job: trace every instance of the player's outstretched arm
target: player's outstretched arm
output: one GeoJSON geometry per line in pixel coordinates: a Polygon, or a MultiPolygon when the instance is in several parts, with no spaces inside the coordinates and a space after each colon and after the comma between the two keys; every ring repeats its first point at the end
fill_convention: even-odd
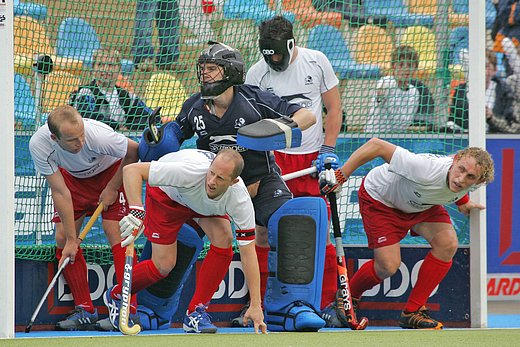
{"type": "Polygon", "coordinates": [[[142,187],[143,181],[147,181],[149,173],[150,167],[150,162],[140,162],[127,165],[123,168],[123,184],[128,202],[129,205],[143,206],[142,197],[142,187]]]}
{"type": "MultiPolygon", "coordinates": [[[[383,140],[377,138],[373,138],[353,152],[352,154],[342,167],[336,170],[330,169],[324,170],[319,173],[319,179],[320,191],[322,195],[326,195],[331,192],[337,191],[341,186],[355,170],[364,164],[378,157],[382,158],[389,163],[397,146],[383,140]]],[[[317,168],[320,169],[324,167],[324,163],[319,163],[317,159],[317,168]]]]}
{"type": "Polygon", "coordinates": [[[239,246],[242,266],[244,271],[245,279],[249,289],[250,299],[250,306],[244,316],[244,325],[246,325],[249,318],[254,324],[254,329],[256,333],[262,332],[263,333],[267,333],[267,327],[264,321],[264,317],[261,305],[260,284],[260,278],[258,262],[254,242],[251,242],[244,246],[239,246]]]}
{"type": "Polygon", "coordinates": [[[461,205],[458,205],[458,211],[467,216],[470,212],[473,209],[485,210],[485,206],[481,204],[476,203],[470,200],[466,203],[461,205]]]}

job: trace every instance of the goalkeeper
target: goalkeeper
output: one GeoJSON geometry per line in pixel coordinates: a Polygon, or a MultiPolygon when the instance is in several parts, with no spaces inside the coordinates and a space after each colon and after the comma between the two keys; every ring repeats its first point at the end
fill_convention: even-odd
{"type": "MultiPolygon", "coordinates": [[[[215,153],[224,148],[235,148],[244,158],[245,166],[242,175],[255,207],[256,230],[267,234],[267,224],[272,214],[293,197],[279,174],[279,169],[268,149],[263,147],[278,141],[284,144],[297,145],[298,131],[306,129],[314,123],[316,118],[313,113],[295,104],[291,104],[273,94],[248,85],[243,85],[245,72],[243,58],[237,50],[223,44],[213,42],[201,54],[198,60],[197,68],[201,91],[191,97],[185,102],[177,120],[161,127],[162,138],[170,138],[166,141],[161,139],[156,145],[144,132],[139,150],[140,160],[145,161],[154,160],[169,152],[177,150],[183,141],[197,135],[197,147],[215,153]],[[237,143],[237,131],[258,123],[266,124],[266,128],[285,128],[283,138],[258,135],[254,133],[246,140],[255,150],[237,143]]],[[[211,271],[200,271],[195,293],[188,307],[188,314],[192,312],[199,303],[205,303],[213,296],[215,285],[218,286],[228,270],[232,255],[230,242],[228,252],[211,247],[201,267],[211,266],[211,271]]],[[[267,275],[267,253],[263,253],[259,259],[260,271],[267,275]]],[[[261,279],[261,294],[264,296],[267,276],[261,279]]]]}
{"type": "Polygon", "coordinates": [[[471,201],[468,196],[468,192],[492,181],[494,177],[494,163],[488,152],[474,146],[459,151],[453,156],[440,156],[428,154],[416,154],[377,138],[373,138],[354,152],[343,166],[335,171],[331,169],[320,172],[320,186],[323,194],[337,189],[357,168],[375,158],[380,157],[387,162],[371,170],[364,179],[358,192],[360,211],[368,241],[368,247],[374,250],[374,259],[366,263],[355,273],[350,282],[351,295],[357,304],[363,293],[394,274],[399,268],[401,261],[399,242],[406,236],[409,229],[413,236],[421,235],[431,244],[431,250],[426,256],[418,274],[418,278],[401,315],[399,322],[400,327],[410,329],[442,329],[443,325],[429,315],[426,303],[433,290],[440,284],[452,265],[452,259],[458,247],[457,236],[447,211],[442,205],[453,203],[457,205],[460,212],[468,214],[471,209],[484,209],[484,206],[471,201]]]}

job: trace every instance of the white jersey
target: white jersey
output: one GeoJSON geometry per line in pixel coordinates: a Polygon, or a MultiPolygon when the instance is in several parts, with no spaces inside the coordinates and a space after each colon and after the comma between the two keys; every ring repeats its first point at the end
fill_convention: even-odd
{"type": "Polygon", "coordinates": [[[397,147],[391,159],[390,163],[386,163],[371,170],[367,175],[364,182],[365,189],[371,197],[389,207],[394,208],[406,213],[414,213],[423,211],[435,205],[442,205],[453,203],[463,197],[470,189],[455,193],[449,189],[447,182],[448,172],[453,162],[453,158],[448,156],[440,156],[429,154],[414,154],[403,148],[397,147]]]}
{"type": "Polygon", "coordinates": [[[92,177],[106,170],[119,160],[126,156],[128,145],[128,140],[124,135],[117,133],[107,125],[101,122],[90,119],[83,119],[84,124],[85,140],[84,146],[79,153],[70,153],[61,148],[55,141],[51,139],[51,133],[46,123],[30,138],[29,149],[37,171],[44,176],[48,176],[58,171],[58,167],[63,168],[76,178],[87,178],[92,177]]]}
{"type": "Polygon", "coordinates": [[[328,59],[322,52],[305,48],[298,47],[298,53],[294,61],[282,72],[277,72],[271,69],[263,59],[251,67],[247,73],[245,83],[255,85],[264,90],[270,91],[289,102],[296,103],[303,107],[308,109],[316,115],[316,123],[303,132],[301,147],[286,150],[282,152],[296,154],[305,154],[319,151],[323,141],[322,104],[322,94],[337,86],[339,81],[328,59]]]}
{"type": "Polygon", "coordinates": [[[364,130],[367,133],[406,132],[407,128],[412,124],[414,116],[419,106],[419,92],[415,86],[409,84],[406,91],[398,87],[397,82],[393,76],[386,76],[379,80],[376,87],[376,91],[371,104],[371,109],[364,130]],[[378,90],[382,95],[377,95],[378,90]]]}
{"type": "Polygon", "coordinates": [[[228,215],[235,224],[238,230],[255,230],[255,218],[253,205],[246,187],[240,177],[238,182],[230,186],[224,194],[215,199],[210,199],[207,194],[205,186],[208,169],[215,155],[208,151],[193,149],[187,149],[167,154],[156,161],[151,161],[148,181],[148,185],[158,187],[174,201],[189,208],[197,213],[205,216],[222,215],[228,215]]]}

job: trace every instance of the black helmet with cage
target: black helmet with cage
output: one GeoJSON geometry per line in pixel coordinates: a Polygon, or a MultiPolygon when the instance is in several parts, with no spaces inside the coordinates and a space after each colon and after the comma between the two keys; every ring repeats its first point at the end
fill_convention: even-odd
{"type": "Polygon", "coordinates": [[[239,51],[227,45],[217,42],[209,41],[210,46],[203,50],[198,58],[197,69],[197,74],[201,89],[201,94],[203,99],[214,99],[220,95],[231,86],[243,84],[245,80],[245,65],[243,57],[239,51]],[[204,65],[208,63],[215,64],[223,68],[223,72],[222,79],[217,81],[205,82],[204,83],[203,74],[204,65]]]}

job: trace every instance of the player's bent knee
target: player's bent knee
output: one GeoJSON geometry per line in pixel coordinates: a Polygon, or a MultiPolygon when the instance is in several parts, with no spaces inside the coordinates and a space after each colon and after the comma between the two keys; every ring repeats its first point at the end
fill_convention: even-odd
{"type": "Polygon", "coordinates": [[[157,257],[152,254],[152,259],[155,266],[162,276],[166,276],[172,271],[176,264],[176,257],[172,257],[171,255],[157,257]]]}
{"type": "Polygon", "coordinates": [[[397,261],[380,261],[375,263],[374,268],[377,275],[380,279],[384,279],[392,276],[396,273],[399,268],[401,263],[400,259],[397,261]]]}
{"type": "Polygon", "coordinates": [[[448,261],[454,256],[458,248],[458,240],[456,234],[454,230],[447,230],[446,232],[440,233],[432,240],[431,240],[430,244],[435,253],[441,260],[448,261]]]}

